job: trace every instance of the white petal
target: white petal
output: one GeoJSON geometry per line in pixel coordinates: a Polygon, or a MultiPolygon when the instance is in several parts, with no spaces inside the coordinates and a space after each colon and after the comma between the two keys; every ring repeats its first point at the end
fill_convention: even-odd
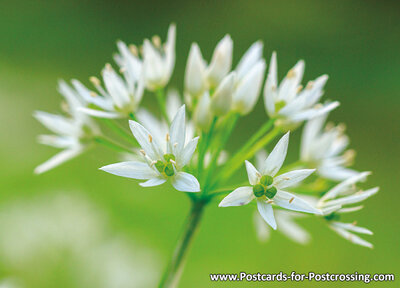
{"type": "Polygon", "coordinates": [[[140,186],[145,187],[151,187],[160,185],[166,182],[166,179],[159,177],[155,177],[157,178],[152,178],[145,182],[139,183],[140,186]]]}
{"type": "Polygon", "coordinates": [[[286,173],[280,175],[274,178],[274,185],[278,188],[280,189],[288,187],[293,185],[301,181],[306,178],[313,173],[316,169],[303,169],[299,170],[296,170],[286,173]]]}
{"type": "Polygon", "coordinates": [[[196,177],[188,173],[182,172],[178,172],[177,174],[172,177],[172,184],[175,189],[179,191],[186,192],[200,192],[200,185],[196,177]]]}
{"type": "Polygon", "coordinates": [[[157,177],[158,175],[155,170],[149,167],[147,163],[135,161],[129,161],[125,162],[121,162],[101,167],[100,170],[110,173],[114,175],[130,178],[137,179],[149,179],[157,177]]]}
{"type": "Polygon", "coordinates": [[[279,225],[279,230],[291,240],[300,244],[305,244],[309,242],[311,238],[310,234],[307,231],[292,220],[293,217],[285,211],[277,211],[276,215],[277,221],[279,225]]]}
{"type": "Polygon", "coordinates": [[[105,69],[103,69],[103,80],[108,92],[117,106],[121,108],[125,107],[130,101],[130,98],[128,90],[126,84],[123,80],[114,70],[114,69],[107,65],[105,69]]]}
{"type": "Polygon", "coordinates": [[[321,199],[321,201],[325,201],[326,200],[335,198],[343,192],[344,192],[350,187],[359,182],[362,182],[366,180],[367,176],[371,174],[371,172],[363,172],[351,177],[344,181],[338,184],[327,192],[321,199]]]}
{"type": "Polygon", "coordinates": [[[270,65],[268,74],[264,89],[264,104],[268,115],[271,117],[275,114],[275,102],[277,98],[277,88],[278,84],[277,79],[277,65],[276,52],[273,52],[270,62],[270,65]]]}
{"type": "Polygon", "coordinates": [[[275,231],[277,227],[273,211],[272,205],[265,202],[266,201],[258,200],[257,203],[257,207],[260,214],[265,221],[266,221],[275,231]]]}
{"type": "Polygon", "coordinates": [[[205,70],[205,65],[199,46],[195,43],[193,43],[190,50],[189,55],[187,62],[185,74],[185,88],[191,95],[195,96],[199,95],[203,92],[206,87],[205,70]]]}
{"type": "Polygon", "coordinates": [[[233,95],[233,108],[237,111],[243,115],[248,114],[254,107],[257,102],[260,92],[262,85],[266,65],[264,60],[260,60],[238,84],[233,95]]]}
{"type": "Polygon", "coordinates": [[[211,62],[207,70],[208,78],[210,82],[214,87],[218,85],[221,81],[228,73],[231,69],[232,59],[232,55],[233,43],[231,37],[227,34],[217,45],[214,51],[211,62]]]}
{"type": "Polygon", "coordinates": [[[295,195],[286,191],[279,190],[273,199],[273,200],[276,204],[277,205],[284,208],[295,211],[303,212],[317,214],[322,214],[322,212],[316,208],[306,201],[295,195]]]}
{"type": "Polygon", "coordinates": [[[199,138],[200,137],[196,137],[190,141],[189,142],[182,151],[182,152],[175,156],[177,157],[176,160],[179,167],[180,168],[184,167],[191,159],[195,150],[196,149],[199,138]]]}
{"type": "Polygon", "coordinates": [[[329,201],[325,203],[326,206],[339,205],[345,205],[357,203],[362,201],[372,196],[378,192],[379,191],[379,187],[375,187],[362,192],[357,193],[353,195],[329,201]]]}
{"type": "Polygon", "coordinates": [[[166,104],[166,105],[168,117],[169,118],[171,122],[178,111],[181,106],[182,106],[182,102],[180,98],[179,93],[177,90],[173,89],[169,89],[167,93],[166,104]]]}
{"type": "Polygon", "coordinates": [[[171,75],[174,68],[175,62],[175,52],[176,32],[176,25],[171,23],[168,30],[167,41],[165,45],[165,55],[166,69],[166,73],[164,81],[167,82],[169,81],[171,75]]]}
{"type": "Polygon", "coordinates": [[[338,166],[336,167],[327,167],[321,166],[317,171],[318,174],[328,179],[336,181],[342,181],[359,174],[359,172],[348,168],[338,166]]]}
{"type": "Polygon", "coordinates": [[[232,72],[225,77],[217,88],[211,99],[211,103],[210,107],[213,113],[218,116],[222,116],[226,114],[231,110],[232,102],[232,96],[234,88],[236,73],[232,72]]]}
{"type": "Polygon", "coordinates": [[[79,146],[79,141],[80,140],[75,137],[64,136],[48,135],[39,135],[38,138],[38,142],[41,144],[50,146],[58,148],[63,148],[63,149],[72,147],[76,147],[79,146]]]}
{"type": "Polygon", "coordinates": [[[146,129],[140,124],[135,121],[130,120],[129,123],[130,128],[134,136],[142,148],[145,152],[152,160],[156,160],[162,158],[161,154],[163,154],[157,142],[146,129]],[[150,139],[152,140],[150,143],[150,139]]]}
{"type": "Polygon", "coordinates": [[[275,176],[281,167],[286,157],[289,139],[289,136],[290,132],[287,132],[279,141],[269,155],[264,164],[262,175],[266,175],[275,176]]]}
{"type": "Polygon", "coordinates": [[[255,167],[260,171],[262,171],[262,168],[266,159],[268,155],[268,153],[264,150],[259,150],[255,155],[255,167]]]}
{"type": "Polygon", "coordinates": [[[293,122],[299,122],[317,117],[325,114],[328,113],[338,107],[341,104],[337,101],[324,105],[320,108],[312,108],[305,110],[304,110],[299,113],[292,115],[290,115],[290,120],[293,122]]]}
{"type": "Polygon", "coordinates": [[[45,112],[40,111],[36,111],[35,113],[34,111],[34,117],[47,128],[53,132],[63,135],[74,135],[80,130],[78,126],[77,128],[77,123],[72,120],[72,119],[64,117],[64,116],[52,114],[45,112]]]}
{"type": "Polygon", "coordinates": [[[210,107],[210,104],[211,100],[208,91],[206,91],[201,97],[195,109],[193,117],[194,122],[199,129],[206,131],[209,129],[212,119],[212,115],[210,107]]]}
{"type": "Polygon", "coordinates": [[[219,204],[219,207],[240,206],[246,205],[247,204],[255,198],[252,187],[248,186],[244,186],[246,187],[240,187],[236,189],[225,197],[219,204]]]}
{"type": "Polygon", "coordinates": [[[283,80],[279,87],[279,97],[278,95],[279,100],[283,100],[287,103],[291,102],[295,97],[303,76],[304,68],[304,62],[305,61],[301,60],[296,63],[296,64],[289,72],[288,74],[283,80]]]}
{"type": "Polygon", "coordinates": [[[65,162],[77,156],[83,152],[83,150],[80,146],[79,148],[73,149],[65,150],[57,154],[42,164],[35,168],[34,172],[37,174],[40,174],[45,172],[56,167],[65,162]]]}
{"type": "Polygon", "coordinates": [[[358,233],[370,235],[373,235],[373,232],[366,228],[357,226],[356,227],[354,223],[331,222],[333,226],[339,227],[346,230],[358,233]]]}
{"type": "Polygon", "coordinates": [[[253,165],[249,161],[245,160],[245,164],[248,176],[249,182],[251,185],[255,185],[257,184],[259,180],[261,175],[253,165]]]}
{"type": "Polygon", "coordinates": [[[328,215],[334,212],[339,212],[339,210],[340,210],[342,206],[340,205],[332,205],[334,206],[330,206],[326,208],[321,208],[322,214],[323,215],[328,215]]]}
{"type": "Polygon", "coordinates": [[[360,205],[358,206],[346,208],[343,208],[339,210],[338,209],[338,213],[348,213],[355,212],[361,210],[364,206],[362,205],[360,205]]]}
{"type": "Polygon", "coordinates": [[[82,107],[78,109],[81,112],[94,117],[112,119],[121,118],[122,116],[122,115],[116,112],[110,112],[92,109],[90,108],[82,107]]]}
{"type": "Polygon", "coordinates": [[[257,213],[256,210],[253,216],[255,227],[256,232],[257,236],[260,241],[264,242],[268,240],[270,236],[270,229],[269,224],[268,226],[262,217],[261,217],[260,213],[257,213]]]}
{"type": "Polygon", "coordinates": [[[185,105],[182,105],[181,107],[176,114],[171,124],[170,131],[170,140],[174,149],[174,155],[179,154],[180,151],[184,148],[186,135],[185,122],[185,105]]]}
{"type": "Polygon", "coordinates": [[[263,42],[259,41],[258,41],[254,43],[251,46],[242,57],[237,66],[235,70],[237,72],[237,76],[239,80],[243,78],[254,66],[258,61],[262,59],[263,42]]]}
{"type": "Polygon", "coordinates": [[[358,236],[343,229],[338,227],[330,226],[331,228],[341,236],[346,239],[355,244],[370,248],[373,248],[373,246],[371,243],[364,240],[358,236]]]}

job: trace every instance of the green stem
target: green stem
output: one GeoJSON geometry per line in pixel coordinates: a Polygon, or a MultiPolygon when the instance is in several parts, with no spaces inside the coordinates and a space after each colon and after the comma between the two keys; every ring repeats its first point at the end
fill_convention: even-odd
{"type": "Polygon", "coordinates": [[[221,172],[219,179],[223,181],[227,179],[237,171],[241,166],[245,160],[250,159],[261,149],[269,143],[278,136],[281,132],[280,127],[275,127],[272,131],[256,142],[253,146],[248,149],[248,151],[244,151],[240,154],[236,154],[232,159],[234,159],[233,161],[229,161],[221,172]]]}
{"type": "Polygon", "coordinates": [[[161,113],[164,119],[167,121],[168,125],[170,125],[170,120],[167,113],[166,109],[166,105],[165,94],[163,89],[159,89],[157,90],[156,91],[156,96],[159,106],[161,113]]]}
{"type": "Polygon", "coordinates": [[[178,242],[175,249],[169,264],[163,276],[159,285],[160,288],[172,288],[177,286],[182,274],[186,261],[189,249],[193,241],[195,235],[198,229],[203,212],[205,206],[207,202],[200,200],[192,202],[192,207],[182,236],[178,242]]]}
{"type": "Polygon", "coordinates": [[[205,188],[209,182],[211,176],[215,171],[217,164],[219,156],[226,144],[240,116],[240,114],[239,113],[236,113],[229,115],[227,119],[228,124],[222,137],[221,142],[213,156],[208,170],[205,182],[205,188]]]}
{"type": "Polygon", "coordinates": [[[103,121],[109,128],[129,142],[129,143],[134,145],[137,146],[137,142],[134,139],[132,135],[132,134],[127,133],[126,131],[115,123],[111,121],[108,119],[103,119],[103,121]]]}
{"type": "Polygon", "coordinates": [[[133,151],[128,148],[107,138],[103,136],[98,136],[94,138],[94,141],[107,147],[117,151],[120,152],[124,152],[133,153],[131,152],[133,151]]]}
{"type": "Polygon", "coordinates": [[[202,134],[206,137],[203,137],[201,145],[201,150],[199,150],[199,155],[198,159],[199,163],[198,168],[198,175],[200,182],[201,183],[204,164],[204,160],[206,153],[207,149],[209,146],[216,123],[218,118],[215,116],[212,121],[209,131],[204,135],[204,133],[202,134]]]}

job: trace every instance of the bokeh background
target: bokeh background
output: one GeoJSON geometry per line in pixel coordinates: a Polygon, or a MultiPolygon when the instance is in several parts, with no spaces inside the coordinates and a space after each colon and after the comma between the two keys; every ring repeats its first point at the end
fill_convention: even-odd
{"type": "MultiPolygon", "coordinates": [[[[140,287],[154,287],[176,241],[189,206],[185,195],[163,188],[140,189],[136,181],[112,176],[101,172],[96,168],[117,161],[116,156],[100,146],[87,154],[43,175],[33,175],[33,168],[54,154],[57,150],[36,144],[36,136],[46,131],[32,116],[33,110],[58,111],[61,97],[56,91],[56,80],[76,78],[88,84],[88,76],[98,75],[104,64],[111,61],[117,39],[140,44],[143,38],[158,34],[164,39],[169,22],[177,23],[177,62],[172,84],[181,90],[185,63],[191,42],[198,41],[206,59],[210,59],[215,44],[228,32],[234,39],[234,64],[253,41],[260,39],[265,43],[264,55],[268,60],[273,50],[278,51],[279,73],[281,77],[299,58],[306,59],[305,81],[324,73],[330,74],[325,97],[341,101],[341,107],[329,117],[336,122],[345,122],[352,141],[351,145],[357,152],[355,169],[374,171],[368,182],[370,186],[381,186],[381,191],[366,203],[364,211],[349,216],[349,222],[357,219],[359,224],[374,231],[375,235],[366,237],[376,245],[373,250],[353,245],[330,231],[323,222],[306,219],[299,221],[313,234],[313,241],[305,246],[297,245],[276,231],[267,244],[260,244],[256,239],[252,223],[252,209],[218,209],[215,204],[209,207],[191,252],[180,287],[233,287],[228,283],[210,283],[208,273],[266,272],[321,272],[398,273],[400,266],[399,158],[400,96],[400,6],[398,1],[185,1],[52,1],[21,1],[0,1],[0,279],[19,281],[27,287],[129,287],[133,280],[140,287]]],[[[261,101],[257,109],[240,123],[229,148],[234,149],[266,119],[261,101]]],[[[272,287],[320,287],[317,282],[305,283],[267,283],[272,287]]],[[[299,133],[292,138],[289,159],[297,157],[299,133]]],[[[362,287],[363,283],[323,283],[323,287],[362,287]]],[[[235,287],[260,287],[261,283],[235,283],[235,287]]],[[[398,287],[398,283],[368,284],[373,287],[398,287]]],[[[152,105],[153,99],[146,98],[145,105],[152,105]]],[[[243,169],[239,177],[245,177],[243,169]]]]}

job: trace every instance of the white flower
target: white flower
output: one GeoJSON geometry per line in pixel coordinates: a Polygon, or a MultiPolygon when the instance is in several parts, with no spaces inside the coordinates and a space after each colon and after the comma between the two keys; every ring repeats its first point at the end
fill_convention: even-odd
{"type": "Polygon", "coordinates": [[[347,205],[351,204],[358,203],[374,195],[379,191],[379,187],[375,187],[364,191],[357,188],[355,184],[361,181],[365,181],[366,177],[371,174],[368,172],[362,172],[343,181],[331,189],[319,199],[317,206],[322,211],[324,215],[328,215],[332,213],[342,213],[356,211],[362,208],[357,207],[342,208],[343,205],[347,205]],[[355,211],[354,208],[358,208],[355,211]]]}
{"type": "Polygon", "coordinates": [[[325,178],[337,181],[343,180],[358,174],[358,172],[345,167],[352,163],[354,156],[354,150],[348,150],[344,152],[349,143],[349,138],[344,133],[344,125],[339,125],[335,127],[331,126],[324,130],[322,129],[328,115],[326,114],[308,121],[304,128],[302,136],[300,155],[300,160],[316,168],[318,174],[325,178]]]}
{"type": "Polygon", "coordinates": [[[288,125],[296,123],[322,115],[336,108],[340,104],[337,102],[327,103],[323,105],[318,103],[323,94],[323,88],[328,78],[328,75],[323,75],[308,83],[305,89],[302,89],[301,82],[304,70],[304,61],[300,61],[290,70],[278,87],[277,72],[277,66],[276,53],[274,52],[271,59],[269,70],[264,90],[264,102],[267,113],[271,118],[281,119],[282,123],[288,125]]]}
{"type": "Polygon", "coordinates": [[[373,247],[371,243],[367,242],[351,232],[372,235],[372,232],[368,229],[356,226],[356,222],[350,223],[344,223],[332,220],[337,220],[340,218],[340,214],[357,211],[363,208],[363,206],[344,207],[342,206],[358,203],[376,194],[379,189],[378,187],[372,188],[365,191],[359,190],[356,188],[355,184],[361,181],[365,181],[370,172],[362,172],[338,184],[321,197],[317,204],[317,206],[322,212],[328,222],[329,227],[339,234],[339,235],[355,244],[371,248],[373,247]]]}
{"type": "Polygon", "coordinates": [[[193,114],[193,120],[196,126],[197,127],[204,131],[208,130],[210,126],[212,121],[213,115],[210,108],[211,98],[208,91],[205,91],[199,100],[193,114]]]}
{"type": "MultiPolygon", "coordinates": [[[[275,212],[276,216],[276,221],[280,231],[287,237],[293,241],[302,244],[306,244],[310,241],[311,237],[309,233],[303,228],[297,224],[294,220],[296,218],[303,217],[303,214],[295,213],[288,211],[279,210],[275,212]]],[[[267,241],[270,235],[270,226],[267,225],[259,213],[254,213],[254,221],[258,239],[263,242],[267,241]]]]}
{"type": "Polygon", "coordinates": [[[235,86],[235,90],[233,96],[233,109],[243,115],[248,114],[253,108],[257,102],[261,89],[266,66],[265,61],[262,57],[262,52],[263,46],[262,42],[258,41],[251,46],[243,56],[235,70],[237,74],[235,86]]]}
{"type": "Polygon", "coordinates": [[[185,115],[185,106],[183,105],[179,110],[172,122],[169,132],[166,136],[162,147],[157,139],[144,127],[140,124],[134,121],[130,121],[130,127],[132,132],[142,149],[143,161],[131,161],[112,164],[99,169],[115,175],[148,181],[139,184],[145,187],[161,185],[169,179],[176,190],[187,192],[200,192],[200,186],[198,180],[192,175],[182,171],[182,169],[191,159],[197,145],[198,137],[191,139],[186,145],[185,136],[186,138],[185,115]]]}
{"type": "Polygon", "coordinates": [[[235,81],[235,72],[232,72],[225,77],[221,82],[217,88],[215,92],[211,98],[210,107],[212,113],[217,116],[222,116],[227,114],[231,109],[232,101],[232,97],[235,81]]]}
{"type": "Polygon", "coordinates": [[[208,80],[211,87],[217,87],[224,77],[228,74],[231,69],[232,63],[232,58],[233,42],[230,35],[226,35],[217,45],[215,49],[213,54],[212,59],[206,71],[208,80]]]}
{"type": "Polygon", "coordinates": [[[197,97],[203,93],[208,88],[208,84],[206,76],[206,64],[202,56],[199,46],[195,43],[193,43],[190,50],[189,55],[186,66],[185,75],[185,91],[191,95],[197,97]]]}
{"type": "Polygon", "coordinates": [[[164,46],[158,36],[153,37],[153,44],[147,39],[144,40],[143,49],[143,71],[146,88],[152,91],[162,88],[169,82],[175,63],[175,50],[176,30],[176,26],[173,24],[171,24],[168,30],[167,40],[164,46]]]}
{"type": "Polygon", "coordinates": [[[34,112],[34,117],[56,135],[40,135],[37,140],[42,144],[51,146],[63,149],[63,151],[57,154],[42,164],[35,168],[35,173],[39,174],[47,171],[81,154],[88,146],[94,136],[100,133],[98,126],[86,115],[78,110],[85,105],[86,99],[82,98],[78,91],[79,85],[76,79],[73,83],[75,89],[67,85],[64,81],[60,81],[59,86],[59,92],[64,96],[67,105],[65,106],[69,116],[58,115],[40,111],[34,112]]]}
{"type": "MultiPolygon", "coordinates": [[[[94,85],[98,92],[98,93],[89,90],[81,84],[78,84],[79,92],[92,106],[79,109],[83,112],[91,116],[103,118],[117,118],[126,117],[137,110],[143,95],[144,89],[143,81],[140,75],[136,74],[141,72],[141,67],[130,67],[136,65],[141,65],[133,61],[131,62],[126,61],[122,69],[124,76],[123,78],[114,70],[110,64],[106,64],[105,68],[102,72],[105,89],[102,87],[99,79],[95,77],[91,77],[91,81],[94,85]]],[[[125,49],[123,44],[119,43],[120,49],[125,49]]],[[[125,50],[124,55],[129,52],[125,50]]]]}
{"type": "Polygon", "coordinates": [[[356,226],[356,222],[350,223],[345,223],[332,221],[330,225],[330,228],[340,235],[342,237],[348,240],[354,244],[355,244],[370,248],[373,248],[373,245],[369,242],[350,232],[354,232],[362,234],[371,235],[374,233],[367,228],[356,226]]]}
{"type": "Polygon", "coordinates": [[[239,187],[224,198],[219,205],[220,207],[237,206],[241,206],[249,203],[256,198],[258,210],[265,221],[275,230],[277,226],[273,212],[272,203],[283,208],[295,211],[320,214],[320,211],[301,198],[291,193],[282,190],[303,180],[316,170],[314,169],[305,169],[288,172],[275,177],[282,165],[286,156],[289,138],[289,131],[279,141],[273,150],[264,162],[259,172],[250,162],[245,161],[249,181],[251,186],[239,187]]]}

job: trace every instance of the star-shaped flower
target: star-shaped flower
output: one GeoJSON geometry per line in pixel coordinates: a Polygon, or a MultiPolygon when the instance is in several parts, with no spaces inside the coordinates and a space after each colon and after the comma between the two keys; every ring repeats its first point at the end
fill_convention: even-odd
{"type": "Polygon", "coordinates": [[[99,168],[102,170],[115,175],[148,181],[139,184],[144,187],[161,185],[169,179],[176,190],[187,192],[200,192],[200,186],[198,180],[192,175],[182,171],[184,167],[190,160],[196,148],[199,137],[194,138],[186,143],[185,139],[186,135],[185,118],[185,104],[178,111],[173,120],[169,130],[162,144],[144,127],[136,121],[130,121],[130,127],[133,134],[141,147],[142,161],[130,161],[113,164],[99,168]]]}
{"type": "Polygon", "coordinates": [[[287,152],[289,137],[289,131],[280,140],[267,158],[259,171],[247,160],[245,162],[249,181],[251,186],[239,187],[224,198],[218,207],[241,206],[249,203],[256,198],[258,210],[263,218],[273,229],[277,228],[272,205],[273,204],[289,210],[311,213],[320,214],[320,211],[301,198],[291,193],[287,192],[281,189],[289,187],[303,180],[316,170],[314,169],[306,169],[296,170],[276,176],[282,165],[285,159],[287,152]]]}

